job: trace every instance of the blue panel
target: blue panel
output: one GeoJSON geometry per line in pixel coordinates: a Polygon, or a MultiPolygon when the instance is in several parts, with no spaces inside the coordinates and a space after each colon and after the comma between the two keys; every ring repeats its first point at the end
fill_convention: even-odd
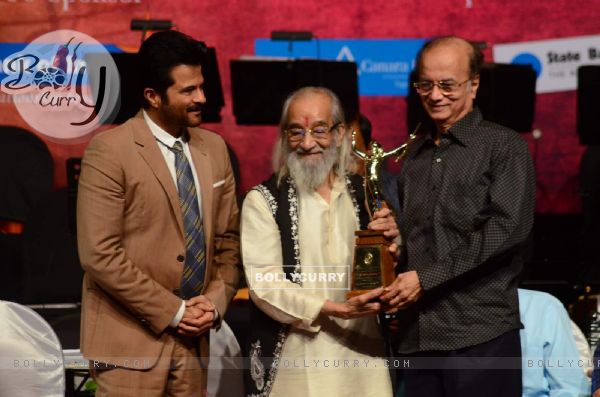
{"type": "Polygon", "coordinates": [[[294,58],[314,58],[326,60],[348,60],[356,62],[359,75],[359,94],[365,96],[404,96],[408,94],[410,73],[414,67],[416,55],[426,40],[422,39],[327,39],[298,42],[274,41],[267,39],[255,39],[255,55],[260,56],[270,56],[294,58]]]}

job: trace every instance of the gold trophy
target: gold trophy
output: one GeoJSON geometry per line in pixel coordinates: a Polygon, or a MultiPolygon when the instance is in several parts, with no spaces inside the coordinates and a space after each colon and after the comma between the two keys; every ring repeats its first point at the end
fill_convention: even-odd
{"type": "MultiPolygon", "coordinates": [[[[395,278],[394,259],[388,248],[393,243],[384,236],[383,231],[360,230],[355,232],[356,240],[352,273],[351,289],[347,294],[347,298],[360,295],[374,289],[391,284],[395,278]]],[[[416,138],[417,127],[404,144],[386,153],[378,142],[371,141],[368,148],[368,154],[356,149],[356,132],[352,130],[352,148],[355,155],[364,161],[365,173],[364,187],[365,197],[365,202],[371,221],[375,211],[384,208],[389,208],[383,196],[381,185],[381,168],[386,158],[390,156],[395,156],[398,163],[405,155],[408,147],[416,138]]]]}

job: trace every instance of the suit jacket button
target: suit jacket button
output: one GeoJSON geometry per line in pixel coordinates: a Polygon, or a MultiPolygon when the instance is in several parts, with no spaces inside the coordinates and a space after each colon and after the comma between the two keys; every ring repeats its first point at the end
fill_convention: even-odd
{"type": "Polygon", "coordinates": [[[184,262],[185,257],[182,255],[178,255],[177,257],[177,261],[182,262],[184,262]]]}

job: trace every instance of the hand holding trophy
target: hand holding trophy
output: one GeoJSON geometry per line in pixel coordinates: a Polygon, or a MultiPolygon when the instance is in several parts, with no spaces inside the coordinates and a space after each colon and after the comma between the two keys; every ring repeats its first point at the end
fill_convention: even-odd
{"type": "MultiPolygon", "coordinates": [[[[394,259],[388,248],[392,242],[385,237],[383,231],[361,230],[355,232],[356,242],[353,265],[351,289],[347,295],[347,299],[356,296],[377,288],[391,284],[395,278],[394,265],[394,259]]],[[[385,200],[381,186],[381,168],[385,159],[390,156],[395,156],[397,162],[405,156],[408,147],[416,138],[416,130],[409,137],[408,142],[386,153],[377,141],[371,141],[368,148],[368,154],[356,149],[356,132],[352,130],[352,145],[353,153],[364,161],[365,175],[364,185],[366,205],[371,221],[375,212],[383,208],[389,208],[385,200]]]]}

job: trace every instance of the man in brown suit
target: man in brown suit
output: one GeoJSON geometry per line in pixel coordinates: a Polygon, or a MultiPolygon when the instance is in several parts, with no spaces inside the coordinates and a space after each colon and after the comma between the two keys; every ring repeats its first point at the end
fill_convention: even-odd
{"type": "Polygon", "coordinates": [[[201,120],[201,106],[205,101],[201,68],[202,53],[200,43],[179,32],[169,31],[155,34],[144,42],[139,53],[145,108],[121,126],[93,137],[84,155],[80,177],[77,214],[79,254],[85,273],[83,286],[81,346],[84,357],[90,360],[91,372],[99,387],[97,395],[123,396],[202,395],[206,394],[206,373],[209,329],[219,325],[239,280],[239,221],[234,179],[225,143],[218,135],[197,127],[201,120]]]}

